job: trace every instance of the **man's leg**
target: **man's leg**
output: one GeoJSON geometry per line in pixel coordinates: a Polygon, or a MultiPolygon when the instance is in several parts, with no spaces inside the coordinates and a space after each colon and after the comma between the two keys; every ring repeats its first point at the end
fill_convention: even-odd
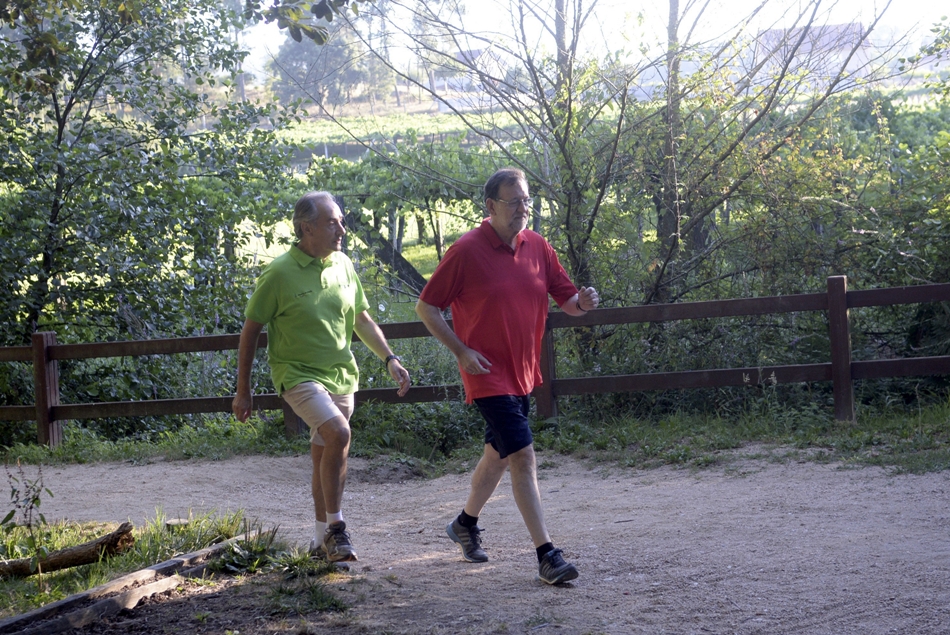
{"type": "Polygon", "coordinates": [[[506,457],[510,465],[512,490],[517,506],[528,530],[535,548],[551,542],[551,538],[546,529],[537,478],[536,459],[532,444],[506,457]]]}
{"type": "Polygon", "coordinates": [[[483,454],[472,475],[470,492],[462,513],[446,527],[446,532],[450,539],[459,545],[464,559],[470,562],[484,562],[488,560],[487,553],[482,549],[480,536],[481,530],[477,525],[478,516],[496,488],[508,466],[508,460],[501,458],[492,445],[485,443],[483,454]]]}
{"type": "Polygon", "coordinates": [[[353,395],[331,395],[317,382],[305,382],[281,394],[311,429],[311,459],[312,463],[311,492],[314,502],[315,525],[316,533],[311,545],[311,553],[335,561],[356,560],[355,555],[343,522],[341,506],[346,473],[346,461],[350,440],[349,418],[353,410],[353,395]]]}
{"type": "Polygon", "coordinates": [[[536,458],[532,444],[508,456],[511,474],[512,489],[515,500],[536,549],[539,562],[538,578],[548,584],[557,584],[578,578],[578,573],[575,566],[564,561],[561,550],[554,547],[545,525],[537,479],[536,458]]]}
{"type": "Polygon", "coordinates": [[[347,421],[340,416],[328,420],[319,426],[318,430],[325,443],[321,453],[319,468],[321,485],[324,503],[324,512],[327,517],[335,515],[341,511],[342,500],[347,467],[347,458],[350,441],[350,431],[347,421]]]}
{"type": "Polygon", "coordinates": [[[470,492],[464,510],[469,516],[478,517],[487,502],[497,487],[509,463],[507,458],[502,459],[494,448],[487,443],[484,447],[483,455],[479,461],[472,475],[470,492]]]}
{"type": "Polygon", "coordinates": [[[347,469],[347,459],[350,442],[350,429],[345,416],[338,416],[328,420],[319,426],[319,433],[325,444],[319,466],[320,484],[322,488],[325,514],[327,525],[324,542],[329,561],[348,561],[357,559],[342,517],[342,501],[347,469]]]}
{"type": "Polygon", "coordinates": [[[536,458],[532,444],[508,456],[511,474],[512,489],[515,500],[536,549],[539,562],[538,579],[549,584],[559,584],[578,578],[577,568],[564,560],[560,549],[554,547],[545,525],[537,479],[536,458]]]}
{"type": "Polygon", "coordinates": [[[535,548],[539,563],[538,578],[549,584],[556,584],[577,578],[578,572],[574,566],[564,561],[561,550],[554,547],[545,525],[537,476],[536,460],[528,417],[529,403],[527,396],[499,396],[474,401],[487,421],[486,441],[498,449],[498,457],[504,456],[511,472],[512,490],[514,498],[535,548]]]}
{"type": "MultiPolygon", "coordinates": [[[[327,521],[326,512],[326,507],[321,476],[321,466],[324,450],[324,446],[310,443],[310,451],[312,462],[312,471],[311,488],[315,514],[315,520],[317,524],[317,528],[325,530],[325,526],[327,521]]],[[[322,531],[317,531],[317,537],[322,539],[322,531]]]]}

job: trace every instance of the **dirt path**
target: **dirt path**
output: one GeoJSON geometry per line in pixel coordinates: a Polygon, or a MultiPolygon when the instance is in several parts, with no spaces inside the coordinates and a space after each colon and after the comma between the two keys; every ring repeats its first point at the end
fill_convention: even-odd
{"type": "MultiPolygon", "coordinates": [[[[536,559],[512,500],[507,476],[481,517],[489,563],[465,564],[443,529],[466,499],[468,475],[398,482],[363,461],[353,460],[343,508],[361,559],[340,591],[354,608],[342,616],[318,616],[304,629],[298,624],[286,632],[383,633],[575,633],[580,634],[697,633],[950,633],[950,473],[891,476],[879,468],[849,469],[812,463],[775,463],[740,458],[729,465],[696,472],[668,467],[644,472],[592,466],[561,456],[542,456],[541,485],[549,527],[566,557],[578,563],[581,577],[569,586],[549,587],[535,580],[536,559]]],[[[47,467],[43,478],[56,497],[42,501],[46,518],[142,522],[161,509],[170,517],[208,510],[245,510],[247,516],[279,527],[292,540],[304,545],[312,533],[308,457],[244,457],[218,462],[162,462],[141,466],[118,464],[47,467]]]]}

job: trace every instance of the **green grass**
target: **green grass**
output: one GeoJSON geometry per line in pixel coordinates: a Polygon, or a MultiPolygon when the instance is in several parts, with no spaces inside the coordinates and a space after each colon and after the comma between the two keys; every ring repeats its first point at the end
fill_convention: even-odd
{"type": "Polygon", "coordinates": [[[422,275],[428,279],[434,271],[438,263],[438,259],[435,247],[427,244],[416,244],[409,246],[405,246],[401,253],[417,270],[422,275]]]}
{"type": "Polygon", "coordinates": [[[642,469],[666,465],[676,465],[700,468],[722,464],[740,456],[753,456],[773,460],[810,460],[859,466],[874,465],[888,468],[895,472],[922,473],[950,469],[950,403],[942,403],[914,411],[864,412],[853,426],[833,421],[832,413],[816,406],[798,409],[780,409],[774,406],[728,418],[701,414],[676,414],[652,420],[641,420],[608,415],[593,418],[598,423],[591,426],[589,413],[567,414],[557,419],[535,422],[535,444],[540,449],[642,469]]]}
{"type": "MultiPolygon", "coordinates": [[[[774,459],[793,456],[810,460],[884,466],[900,472],[918,473],[950,469],[950,402],[911,411],[862,412],[855,426],[834,422],[831,411],[817,406],[796,409],[770,406],[728,417],[705,414],[675,414],[649,419],[592,411],[572,402],[563,405],[560,418],[534,421],[535,444],[541,450],[646,469],[662,465],[701,467],[719,465],[744,448],[754,447],[756,452],[774,459]]],[[[307,453],[307,438],[286,439],[280,413],[269,418],[252,417],[246,424],[211,416],[206,426],[161,433],[157,441],[132,440],[108,441],[74,424],[65,426],[63,445],[53,449],[36,445],[17,445],[4,452],[4,463],[44,464],[197,459],[219,460],[239,455],[257,454],[282,456],[307,453]]],[[[460,402],[381,404],[364,402],[354,413],[352,455],[392,463],[420,475],[435,476],[469,464],[480,450],[484,424],[475,409],[460,402]]],[[[400,341],[397,347],[405,358],[428,359],[427,366],[413,368],[414,382],[424,385],[453,384],[459,382],[453,358],[447,353],[438,358],[430,351],[416,349],[439,346],[430,339],[400,341]]],[[[374,386],[392,383],[378,365],[368,358],[359,361],[364,370],[364,384],[374,386]]]]}
{"type": "MultiPolygon", "coordinates": [[[[165,516],[160,512],[142,528],[133,529],[135,544],[130,550],[95,563],[28,577],[0,579],[0,618],[16,615],[100,585],[121,576],[161,562],[174,556],[195,551],[243,533],[252,525],[238,512],[217,516],[212,513],[191,517],[188,523],[171,531],[167,528],[165,516]]],[[[29,546],[31,532],[36,544],[50,552],[78,545],[97,538],[114,530],[118,524],[64,522],[50,524],[40,523],[32,527],[32,532],[22,525],[4,528],[0,534],[3,540],[1,555],[6,559],[30,557],[36,553],[29,546]]]]}
{"type": "Polygon", "coordinates": [[[466,128],[458,118],[447,114],[437,114],[411,115],[400,113],[382,117],[340,117],[337,123],[327,119],[307,119],[278,134],[282,139],[304,144],[325,143],[335,144],[352,142],[354,135],[363,141],[390,141],[394,139],[405,139],[412,135],[422,136],[426,135],[457,134],[464,132],[466,128]]]}
{"type": "MultiPolygon", "coordinates": [[[[211,576],[232,575],[240,576],[271,572],[279,574],[279,582],[272,587],[268,598],[271,610],[276,614],[305,613],[316,611],[346,611],[347,605],[332,594],[322,579],[337,572],[332,564],[311,560],[305,550],[290,548],[278,538],[276,529],[264,531],[257,523],[246,521],[241,511],[218,516],[213,513],[189,518],[187,523],[170,530],[161,511],[142,528],[132,530],[136,542],[130,550],[97,563],[24,578],[0,579],[0,619],[19,614],[95,587],[122,576],[182,554],[192,552],[244,533],[257,534],[252,538],[235,542],[225,548],[210,561],[208,569],[211,576]]],[[[32,533],[49,552],[73,546],[99,537],[115,529],[116,524],[63,522],[33,526],[32,533]]],[[[22,557],[29,532],[23,525],[2,530],[4,558],[22,557]]]]}
{"type": "Polygon", "coordinates": [[[1,457],[6,464],[19,460],[31,464],[86,463],[114,461],[148,462],[159,457],[169,460],[202,459],[219,460],[239,455],[289,455],[307,452],[306,437],[290,440],[284,436],[282,414],[272,413],[277,416],[253,417],[243,424],[226,415],[208,415],[202,427],[184,427],[172,432],[160,432],[154,440],[128,438],[117,441],[111,441],[73,422],[64,426],[63,443],[54,449],[33,444],[16,444],[5,451],[1,457]]]}

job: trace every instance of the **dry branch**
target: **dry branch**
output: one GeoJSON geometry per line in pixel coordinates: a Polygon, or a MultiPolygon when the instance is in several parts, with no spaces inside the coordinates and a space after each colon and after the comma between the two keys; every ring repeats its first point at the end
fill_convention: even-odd
{"type": "Polygon", "coordinates": [[[131,533],[133,528],[131,523],[125,522],[114,531],[107,535],[86,543],[51,553],[45,558],[39,559],[35,570],[31,566],[32,558],[23,558],[4,562],[0,562],[0,577],[26,577],[39,572],[44,573],[97,562],[104,558],[121,553],[129,549],[134,543],[134,538],[131,533]]]}

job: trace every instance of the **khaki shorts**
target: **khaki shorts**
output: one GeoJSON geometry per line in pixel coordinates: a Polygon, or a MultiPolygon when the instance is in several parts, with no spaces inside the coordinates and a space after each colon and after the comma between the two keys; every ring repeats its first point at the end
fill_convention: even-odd
{"type": "Polygon", "coordinates": [[[354,409],[354,394],[338,395],[329,393],[324,386],[315,382],[304,382],[282,393],[281,397],[290,404],[294,411],[309,427],[311,431],[310,442],[315,445],[324,446],[325,442],[318,432],[319,427],[328,420],[341,416],[348,422],[354,409]]]}

